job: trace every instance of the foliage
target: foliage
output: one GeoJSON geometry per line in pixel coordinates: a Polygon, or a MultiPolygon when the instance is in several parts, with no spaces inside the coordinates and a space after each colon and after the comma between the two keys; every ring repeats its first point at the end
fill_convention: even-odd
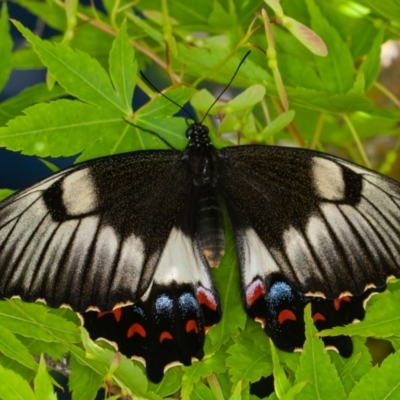
{"type": "MultiPolygon", "coordinates": [[[[13,51],[6,5],[2,8],[0,23],[0,89],[4,88],[12,69],[47,68],[47,85],[39,84],[0,104],[0,147],[39,157],[79,155],[78,161],[129,151],[167,147],[166,142],[179,149],[185,148],[185,118],[171,116],[178,111],[175,105],[150,89],[137,74],[138,67],[149,67],[149,76],[161,73],[163,80],[169,82],[168,96],[180,105],[190,101],[201,119],[212,103],[213,96],[206,90],[194,92],[206,81],[223,84],[229,81],[246,51],[253,48],[231,86],[246,90],[228,102],[221,100],[209,113],[222,123],[214,127],[209,115],[206,120],[213,132],[212,141],[219,147],[239,140],[239,135],[233,136],[224,132],[240,132],[240,143],[274,144],[281,142],[323,150],[327,148],[369,166],[361,142],[381,135],[398,137],[399,108],[384,108],[369,96],[371,90],[380,91],[399,106],[399,101],[377,81],[380,70],[380,49],[383,42],[400,34],[399,7],[397,1],[285,0],[248,1],[238,0],[203,1],[195,10],[180,0],[103,0],[101,9],[82,5],[76,0],[13,0],[60,33],[47,40],[39,38],[17,21],[12,21],[30,45],[13,51]],[[132,110],[132,98],[136,85],[149,96],[148,102],[138,109],[132,110]],[[324,58],[323,42],[328,52],[324,58]]],[[[40,353],[44,352],[56,360],[62,360],[64,353],[70,353],[70,388],[74,399],[94,399],[99,388],[105,387],[127,399],[131,396],[153,399],[168,397],[179,391],[183,399],[255,399],[249,392],[250,383],[274,373],[276,391],[269,399],[366,399],[397,398],[400,379],[398,374],[399,350],[374,368],[364,338],[370,336],[389,339],[398,349],[400,331],[399,322],[400,286],[392,283],[387,292],[375,296],[363,323],[335,329],[330,334],[347,334],[355,336],[355,351],[348,360],[325,351],[310,318],[306,318],[307,341],[302,354],[288,354],[271,348],[259,325],[247,319],[241,307],[238,270],[232,243],[228,243],[228,251],[214,277],[221,295],[224,317],[208,334],[205,359],[189,367],[169,369],[161,384],[148,383],[142,366],[90,341],[73,313],[68,310],[52,310],[40,304],[25,304],[18,300],[1,302],[0,356],[0,398],[5,399],[54,399],[52,381],[40,353]]],[[[393,173],[399,145],[398,140],[375,166],[393,173]]],[[[0,196],[4,197],[10,193],[2,189],[0,196]]]]}

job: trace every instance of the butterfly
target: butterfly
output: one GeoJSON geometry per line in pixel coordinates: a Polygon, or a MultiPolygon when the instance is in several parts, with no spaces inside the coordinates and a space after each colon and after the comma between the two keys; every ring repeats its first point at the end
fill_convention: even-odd
{"type": "MultiPolygon", "coordinates": [[[[114,343],[123,354],[144,361],[149,380],[160,382],[167,367],[178,363],[188,365],[204,357],[205,332],[221,320],[221,303],[209,269],[217,268],[224,254],[225,242],[224,212],[232,229],[240,267],[242,302],[247,314],[260,323],[279,348],[289,351],[300,350],[304,341],[303,313],[305,304],[312,302],[313,318],[318,330],[343,325],[364,317],[364,303],[372,293],[384,290],[388,278],[400,276],[400,185],[392,179],[337,157],[305,149],[258,145],[249,145],[215,148],[210,141],[208,127],[196,121],[186,131],[188,143],[184,150],[145,150],[96,159],[75,165],[11,196],[0,204],[0,298],[18,296],[25,301],[44,300],[51,307],[67,306],[80,313],[92,339],[104,338],[114,343]]],[[[325,346],[337,349],[344,357],[353,351],[350,337],[324,337],[325,346]]]]}

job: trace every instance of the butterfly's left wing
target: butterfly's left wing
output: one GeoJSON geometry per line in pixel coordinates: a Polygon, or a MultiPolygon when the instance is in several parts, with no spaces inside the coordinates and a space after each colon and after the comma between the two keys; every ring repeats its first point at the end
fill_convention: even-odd
{"type": "Polygon", "coordinates": [[[235,235],[241,268],[245,308],[251,315],[252,309],[256,314],[257,300],[264,299],[262,308],[266,306],[268,293],[275,282],[286,282],[300,293],[334,299],[347,295],[361,295],[368,287],[382,287],[390,276],[400,277],[400,185],[391,179],[341,159],[310,150],[263,146],[240,146],[221,149],[219,158],[220,190],[225,202],[235,235]]]}

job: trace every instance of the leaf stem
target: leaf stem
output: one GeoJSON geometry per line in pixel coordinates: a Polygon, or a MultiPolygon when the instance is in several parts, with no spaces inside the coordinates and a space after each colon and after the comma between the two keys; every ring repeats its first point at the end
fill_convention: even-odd
{"type": "Polygon", "coordinates": [[[371,164],[366,154],[362,144],[358,135],[348,115],[344,114],[342,115],[350,131],[351,132],[360,154],[361,158],[363,162],[366,167],[371,168],[371,164]]]}

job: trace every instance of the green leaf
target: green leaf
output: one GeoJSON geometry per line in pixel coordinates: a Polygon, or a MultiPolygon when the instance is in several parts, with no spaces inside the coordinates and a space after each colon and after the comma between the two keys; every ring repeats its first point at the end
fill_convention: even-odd
{"type": "Polygon", "coordinates": [[[30,13],[39,17],[47,25],[61,32],[65,31],[66,27],[66,15],[64,9],[58,5],[53,2],[46,1],[18,0],[13,0],[14,3],[16,3],[30,11],[30,13]]]}
{"type": "Polygon", "coordinates": [[[181,392],[183,400],[190,400],[192,391],[195,384],[200,380],[213,374],[219,375],[223,373],[226,369],[225,364],[226,354],[222,350],[211,357],[204,360],[200,362],[195,362],[189,367],[184,367],[185,374],[183,375],[182,382],[182,388],[181,392]]]}
{"type": "Polygon", "coordinates": [[[215,398],[210,388],[203,383],[202,382],[198,382],[194,387],[192,392],[190,396],[190,399],[197,400],[210,400],[215,398]]]}
{"type": "Polygon", "coordinates": [[[41,355],[40,360],[38,372],[34,380],[35,392],[36,396],[38,400],[57,400],[57,396],[54,392],[52,382],[50,377],[46,370],[46,366],[43,355],[41,355]]]}
{"type": "Polygon", "coordinates": [[[283,368],[282,367],[274,345],[270,338],[270,345],[273,365],[274,383],[274,387],[278,397],[281,398],[287,393],[291,386],[291,384],[283,368]]]}
{"type": "Polygon", "coordinates": [[[375,37],[372,43],[371,49],[367,55],[366,60],[362,63],[360,67],[360,71],[363,71],[365,75],[365,91],[367,92],[372,86],[376,80],[379,74],[380,70],[381,60],[380,56],[381,52],[381,48],[384,37],[384,31],[382,28],[375,37]]]}
{"type": "Polygon", "coordinates": [[[107,136],[111,133],[116,136],[124,132],[129,126],[123,119],[108,112],[78,101],[64,100],[59,100],[49,103],[41,103],[24,110],[25,116],[20,116],[9,122],[8,127],[0,128],[0,145],[14,151],[20,151],[24,154],[31,155],[37,155],[41,157],[54,156],[52,157],[75,155],[103,136],[107,136]]]}
{"type": "Polygon", "coordinates": [[[262,85],[256,84],[251,86],[237,96],[221,108],[227,115],[232,113],[241,111],[250,108],[254,106],[258,103],[265,97],[266,89],[262,85]]]}
{"type": "Polygon", "coordinates": [[[400,352],[391,355],[384,360],[380,367],[376,366],[363,376],[351,392],[348,398],[350,400],[358,400],[362,398],[370,400],[381,400],[379,399],[394,400],[400,398],[400,376],[398,372],[400,368],[400,352]]]}
{"type": "Polygon", "coordinates": [[[45,66],[48,67],[52,75],[70,94],[86,102],[122,116],[128,114],[130,110],[126,108],[126,106],[123,101],[113,89],[109,76],[97,61],[85,53],[78,50],[74,51],[68,46],[61,44],[53,44],[39,38],[18,22],[14,21],[15,25],[31,44],[45,66]]]}
{"type": "Polygon", "coordinates": [[[127,17],[130,20],[140,29],[141,29],[146,36],[150,37],[160,44],[163,44],[163,36],[160,32],[159,30],[155,29],[144,19],[139,17],[134,14],[128,14],[127,17]]]}
{"type": "Polygon", "coordinates": [[[353,61],[350,52],[338,33],[328,22],[323,15],[316,4],[315,0],[306,0],[307,7],[311,16],[311,27],[317,34],[321,36],[328,48],[328,57],[316,57],[315,61],[318,69],[321,81],[324,84],[326,92],[330,94],[341,94],[345,93],[351,89],[353,85],[353,78],[354,70],[353,61]]]}
{"type": "Polygon", "coordinates": [[[232,382],[236,383],[242,380],[251,382],[255,382],[261,379],[261,377],[270,375],[272,372],[272,363],[269,350],[269,344],[266,335],[258,323],[250,322],[244,333],[240,336],[234,339],[234,344],[228,348],[227,352],[230,354],[226,361],[231,377],[232,382]]]}
{"type": "MultiPolygon", "coordinates": [[[[191,105],[197,110],[202,112],[203,113],[207,112],[210,106],[214,103],[215,99],[215,97],[206,89],[202,89],[198,91],[197,91],[192,97],[190,101],[191,105]]],[[[210,115],[215,115],[216,111],[221,107],[217,102],[212,108],[209,112],[210,115]]]]}
{"type": "Polygon", "coordinates": [[[19,300],[15,299],[11,301],[0,301],[0,317],[3,327],[13,332],[23,336],[29,337],[48,342],[78,343],[80,340],[79,330],[74,324],[54,315],[49,312],[48,308],[39,304],[32,304],[24,303],[19,300]]]}
{"type": "MultiPolygon", "coordinates": [[[[147,380],[140,368],[139,368],[124,356],[122,356],[116,370],[111,373],[112,377],[119,386],[129,388],[131,392],[137,395],[143,395],[147,389],[147,380]]],[[[83,343],[86,350],[86,356],[90,361],[94,361],[99,367],[95,368],[95,372],[99,373],[99,369],[102,370],[109,371],[113,361],[115,353],[109,350],[103,349],[98,345],[90,340],[87,332],[83,328],[81,332],[83,343]]],[[[78,360],[84,366],[88,360],[78,360]]],[[[107,374],[103,374],[104,377],[107,374]]]]}
{"type": "Polygon", "coordinates": [[[356,383],[370,370],[372,362],[371,355],[364,343],[365,339],[356,337],[352,337],[353,347],[353,352],[350,358],[346,358],[342,357],[334,351],[330,351],[330,356],[336,367],[345,390],[348,395],[356,383]]]}
{"type": "Polygon", "coordinates": [[[240,381],[235,385],[232,396],[228,399],[231,400],[241,400],[242,398],[241,394],[242,390],[242,382],[240,381]]]}
{"type": "Polygon", "coordinates": [[[159,384],[155,384],[149,381],[148,384],[148,391],[153,392],[161,397],[166,397],[173,394],[177,393],[181,386],[182,376],[183,376],[183,372],[181,368],[169,368],[166,372],[163,379],[159,384]]]}
{"type": "Polygon", "coordinates": [[[0,23],[0,58],[1,62],[0,75],[0,93],[4,87],[8,80],[12,70],[12,50],[13,44],[11,36],[9,32],[9,28],[7,6],[4,1],[1,8],[0,23]]]}
{"type": "Polygon", "coordinates": [[[36,396],[27,382],[14,372],[6,369],[0,365],[0,398],[3,400],[37,400],[36,396]]]}
{"type": "Polygon", "coordinates": [[[16,338],[12,332],[0,325],[0,352],[6,356],[18,362],[26,367],[36,371],[38,367],[34,359],[25,346],[16,338]]]}
{"type": "Polygon", "coordinates": [[[71,357],[69,362],[70,364],[71,372],[69,378],[69,388],[72,392],[72,398],[75,400],[83,399],[88,400],[94,400],[104,380],[104,376],[99,374],[95,371],[80,363],[75,357],[71,357]]]}
{"type": "Polygon", "coordinates": [[[132,46],[129,42],[129,38],[127,32],[127,28],[126,21],[124,21],[120,28],[119,33],[113,44],[110,54],[110,75],[115,89],[121,99],[123,100],[125,109],[131,112],[133,91],[136,83],[137,68],[137,64],[134,60],[134,51],[132,46]]]}
{"type": "Polygon", "coordinates": [[[6,100],[0,104],[0,126],[5,125],[10,120],[22,114],[23,110],[37,103],[51,101],[65,95],[65,91],[60,86],[56,85],[50,92],[44,82],[36,85],[26,88],[17,95],[6,100]]]}
{"type": "Polygon", "coordinates": [[[9,189],[0,189],[0,201],[3,200],[9,196],[14,193],[14,191],[9,189]]]}
{"type": "Polygon", "coordinates": [[[236,255],[236,250],[233,241],[232,232],[226,230],[225,232],[226,246],[225,244],[226,253],[222,259],[218,268],[212,268],[212,276],[216,283],[218,288],[221,302],[221,306],[224,311],[220,322],[209,331],[207,340],[205,346],[206,351],[213,354],[219,347],[228,341],[230,337],[234,337],[238,335],[240,329],[244,329],[246,319],[246,315],[243,309],[241,295],[241,291],[239,285],[240,277],[238,261],[236,255]]]}
{"type": "Polygon", "coordinates": [[[288,125],[292,122],[295,116],[295,111],[293,110],[288,110],[280,115],[270,123],[267,126],[259,135],[259,140],[262,141],[266,140],[269,137],[281,131],[288,125]]]}
{"type": "Polygon", "coordinates": [[[300,357],[300,365],[296,372],[296,383],[307,381],[310,383],[297,395],[296,400],[309,399],[329,400],[333,399],[338,400],[346,398],[344,390],[334,366],[331,362],[328,354],[324,349],[324,345],[321,340],[313,336],[317,331],[311,317],[311,306],[309,303],[305,309],[306,339],[303,351],[300,357]]]}

